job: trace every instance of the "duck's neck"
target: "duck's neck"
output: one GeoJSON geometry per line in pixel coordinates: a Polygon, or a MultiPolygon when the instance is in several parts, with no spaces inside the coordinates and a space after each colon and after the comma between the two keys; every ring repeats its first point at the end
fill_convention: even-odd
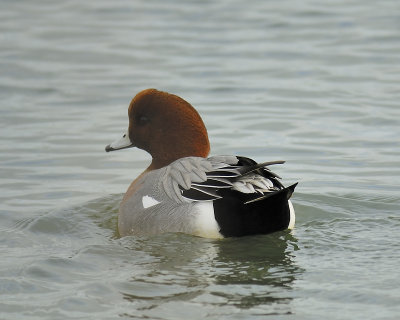
{"type": "Polygon", "coordinates": [[[164,164],[164,162],[157,160],[153,158],[151,163],[149,167],[145,170],[148,171],[159,169],[169,164],[164,164]]]}
{"type": "Polygon", "coordinates": [[[147,171],[159,169],[166,166],[179,159],[187,157],[202,157],[204,158],[208,156],[210,147],[207,137],[196,143],[193,141],[189,140],[189,142],[185,141],[178,143],[171,143],[167,145],[163,144],[159,146],[155,149],[147,150],[152,156],[152,161],[150,165],[147,169],[147,171]]]}
{"type": "Polygon", "coordinates": [[[173,157],[159,158],[153,158],[151,163],[149,167],[145,170],[148,171],[159,169],[164,167],[181,158],[182,158],[190,156],[198,156],[196,155],[189,155],[181,154],[183,155],[173,157]]]}
{"type": "Polygon", "coordinates": [[[193,150],[186,152],[181,151],[181,152],[175,154],[171,154],[167,156],[161,157],[153,157],[150,166],[145,170],[148,171],[159,169],[166,166],[179,159],[187,157],[203,157],[203,158],[207,157],[208,153],[209,153],[209,149],[206,150],[201,151],[203,152],[193,152],[193,150]]]}

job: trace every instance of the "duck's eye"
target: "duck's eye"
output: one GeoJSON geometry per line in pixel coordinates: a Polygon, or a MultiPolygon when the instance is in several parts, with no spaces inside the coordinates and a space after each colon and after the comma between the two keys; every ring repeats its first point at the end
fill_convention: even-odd
{"type": "Polygon", "coordinates": [[[147,116],[141,115],[138,117],[138,123],[141,124],[145,124],[149,122],[149,118],[147,116]]]}

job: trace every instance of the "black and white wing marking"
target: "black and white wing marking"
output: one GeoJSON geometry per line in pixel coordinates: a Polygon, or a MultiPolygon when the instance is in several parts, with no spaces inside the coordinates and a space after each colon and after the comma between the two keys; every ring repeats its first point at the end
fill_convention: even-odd
{"type": "Polygon", "coordinates": [[[233,190],[242,194],[246,194],[245,203],[253,202],[267,197],[275,191],[282,189],[283,185],[277,180],[280,178],[266,167],[270,165],[285,163],[282,161],[267,162],[258,164],[253,160],[245,157],[223,156],[215,156],[207,159],[194,157],[190,157],[177,160],[168,167],[168,179],[164,179],[164,189],[169,197],[177,201],[182,202],[182,200],[191,201],[209,201],[221,198],[224,191],[233,190]]]}
{"type": "Polygon", "coordinates": [[[206,179],[201,182],[193,182],[189,189],[185,189],[181,188],[182,196],[187,199],[198,201],[205,201],[216,200],[222,197],[218,194],[218,190],[223,189],[229,189],[233,188],[233,184],[232,180],[240,176],[240,172],[238,170],[236,166],[226,166],[215,168],[211,171],[206,172],[206,179]]]}
{"type": "Polygon", "coordinates": [[[192,186],[192,184],[203,182],[207,180],[206,172],[211,171],[213,166],[203,158],[197,157],[187,157],[175,161],[162,169],[163,171],[161,175],[162,188],[169,198],[179,203],[185,202],[185,200],[182,194],[183,190],[189,190],[192,186]]]}

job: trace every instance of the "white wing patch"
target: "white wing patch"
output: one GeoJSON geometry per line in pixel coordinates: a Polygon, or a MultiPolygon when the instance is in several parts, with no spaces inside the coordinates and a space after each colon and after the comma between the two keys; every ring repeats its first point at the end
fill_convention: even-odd
{"type": "Polygon", "coordinates": [[[155,205],[159,204],[160,202],[153,198],[147,195],[145,196],[143,196],[142,201],[143,207],[146,209],[155,205]]]}

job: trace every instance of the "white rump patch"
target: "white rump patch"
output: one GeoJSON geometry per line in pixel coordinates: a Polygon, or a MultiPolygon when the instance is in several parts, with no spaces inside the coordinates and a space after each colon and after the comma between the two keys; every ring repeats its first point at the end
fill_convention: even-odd
{"type": "Polygon", "coordinates": [[[219,233],[220,228],[215,218],[214,213],[214,209],[212,201],[201,201],[196,203],[194,207],[196,211],[196,221],[195,225],[196,229],[194,234],[201,237],[207,238],[220,239],[224,237],[219,233]]]}
{"type": "Polygon", "coordinates": [[[295,225],[295,213],[294,208],[290,200],[288,200],[288,203],[290,211],[290,219],[288,227],[288,229],[293,229],[295,225]]]}
{"type": "Polygon", "coordinates": [[[160,202],[153,198],[147,195],[145,196],[143,196],[142,201],[143,207],[146,209],[155,205],[159,204],[160,202]]]}

